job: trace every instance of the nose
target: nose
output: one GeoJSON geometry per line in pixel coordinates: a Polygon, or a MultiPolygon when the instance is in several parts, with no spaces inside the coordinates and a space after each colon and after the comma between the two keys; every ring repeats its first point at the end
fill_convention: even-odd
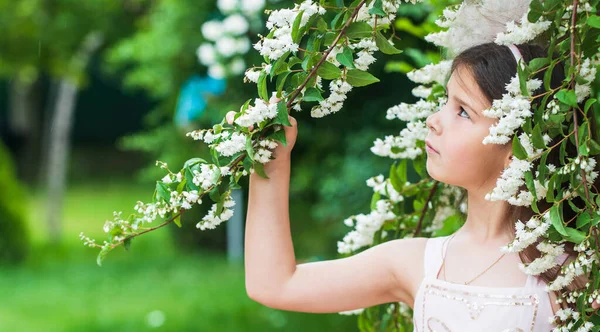
{"type": "Polygon", "coordinates": [[[439,125],[437,117],[439,112],[434,112],[427,117],[426,121],[426,125],[428,128],[430,132],[434,132],[439,134],[439,125]]]}

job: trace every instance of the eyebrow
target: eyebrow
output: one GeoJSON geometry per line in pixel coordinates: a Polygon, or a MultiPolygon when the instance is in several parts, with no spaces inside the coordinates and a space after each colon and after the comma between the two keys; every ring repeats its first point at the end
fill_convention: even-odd
{"type": "MultiPolygon", "coordinates": [[[[475,111],[473,107],[469,104],[455,95],[454,98],[455,99],[460,103],[464,105],[472,111],[472,113],[476,114],[479,118],[480,117],[479,113],[475,111]]],[[[449,97],[449,85],[446,85],[446,91],[449,97]]]]}

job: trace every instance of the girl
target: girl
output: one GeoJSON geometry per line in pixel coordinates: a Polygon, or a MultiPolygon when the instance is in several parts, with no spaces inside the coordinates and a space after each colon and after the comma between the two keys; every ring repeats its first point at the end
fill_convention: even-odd
{"type": "MultiPolygon", "coordinates": [[[[544,286],[555,278],[558,267],[539,276],[528,276],[518,268],[518,263],[531,261],[540,255],[534,245],[519,254],[501,254],[499,248],[513,240],[516,219],[527,220],[533,213],[530,208],[511,206],[506,201],[487,201],[484,196],[495,187],[497,179],[512,159],[512,144],[482,144],[483,139],[498,120],[484,116],[482,111],[490,107],[493,99],[500,99],[507,84],[517,71],[517,60],[521,58],[527,62],[533,58],[546,56],[546,51],[539,46],[525,45],[507,47],[490,43],[472,47],[454,58],[447,87],[448,101],[441,109],[427,118],[427,170],[432,179],[463,188],[467,194],[468,211],[464,225],[452,235],[430,239],[421,237],[399,239],[385,242],[347,258],[296,265],[289,223],[288,202],[291,152],[297,135],[296,120],[290,116],[291,127],[285,127],[287,146],[279,145],[274,152],[275,159],[264,166],[270,180],[251,173],[245,240],[246,289],[250,298],[267,306],[283,310],[318,313],[330,313],[353,310],[396,301],[407,303],[414,311],[415,331],[549,331],[554,326],[549,319],[559,308],[555,294],[546,292],[544,286]]],[[[559,84],[564,77],[561,71],[555,69],[553,85],[559,84]]],[[[229,112],[226,118],[231,125],[235,112],[229,112]]],[[[558,165],[555,154],[547,160],[558,165]]],[[[563,254],[561,263],[570,258],[563,254]]],[[[567,245],[568,254],[574,251],[567,245]]],[[[541,212],[546,207],[539,204],[541,212]]]]}

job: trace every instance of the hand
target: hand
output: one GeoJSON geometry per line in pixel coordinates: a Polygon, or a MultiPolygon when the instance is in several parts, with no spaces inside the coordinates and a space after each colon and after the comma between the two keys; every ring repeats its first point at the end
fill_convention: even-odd
{"type": "Polygon", "coordinates": [[[600,308],[600,302],[597,301],[599,300],[594,300],[592,304],[592,308],[597,310],[598,309],[600,308]]]}
{"type": "MultiPolygon", "coordinates": [[[[283,146],[280,142],[277,147],[273,151],[273,155],[275,159],[280,157],[289,158],[297,137],[297,123],[296,119],[288,115],[288,118],[291,125],[290,127],[284,125],[283,127],[285,131],[286,139],[287,146],[283,146]]],[[[236,111],[229,111],[226,115],[226,120],[228,124],[233,124],[234,118],[236,111]]],[[[271,103],[278,103],[281,99],[274,96],[268,101],[271,103]]],[[[254,126],[250,125],[248,128],[249,130],[253,130],[254,126]]],[[[250,109],[254,106],[249,106],[250,109]]]]}

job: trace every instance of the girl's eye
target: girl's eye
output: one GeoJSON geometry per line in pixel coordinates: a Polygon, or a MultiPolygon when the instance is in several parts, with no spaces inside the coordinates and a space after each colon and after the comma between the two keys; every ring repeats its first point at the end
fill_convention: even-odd
{"type": "Polygon", "coordinates": [[[463,107],[460,107],[460,112],[458,113],[459,117],[461,113],[462,115],[463,111],[466,115],[467,113],[467,118],[469,118],[468,114],[464,109],[463,107]]]}

